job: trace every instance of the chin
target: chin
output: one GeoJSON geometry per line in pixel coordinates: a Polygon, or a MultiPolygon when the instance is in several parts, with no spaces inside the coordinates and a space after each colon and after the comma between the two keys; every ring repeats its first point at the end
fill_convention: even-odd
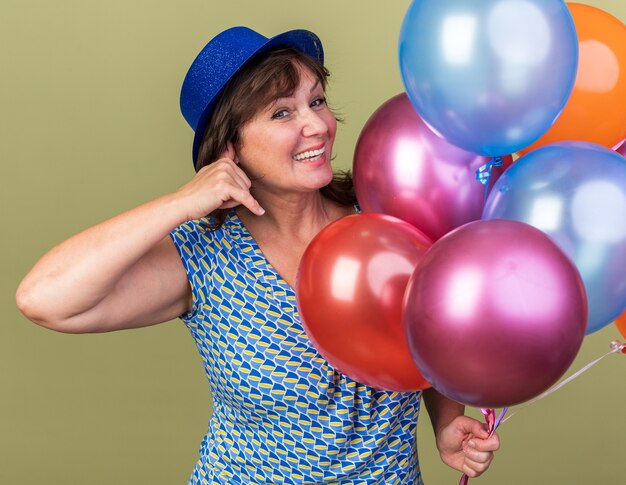
{"type": "Polygon", "coordinates": [[[296,175],[293,182],[295,186],[299,186],[305,189],[312,191],[318,190],[327,185],[332,181],[334,176],[331,165],[327,164],[322,167],[303,173],[301,172],[296,175]]]}
{"type": "Polygon", "coordinates": [[[316,185],[315,189],[318,190],[324,187],[333,181],[333,174],[332,169],[329,169],[329,172],[319,177],[315,184],[316,185]]]}

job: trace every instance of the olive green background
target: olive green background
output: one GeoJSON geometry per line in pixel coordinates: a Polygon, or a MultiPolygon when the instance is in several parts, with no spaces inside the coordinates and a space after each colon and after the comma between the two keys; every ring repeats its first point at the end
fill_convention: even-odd
{"type": "MultiPolygon", "coordinates": [[[[350,167],[355,141],[364,122],[379,105],[402,90],[396,56],[398,32],[409,1],[335,0],[307,1],[107,0],[0,0],[0,191],[2,276],[0,280],[0,484],[15,485],[69,485],[186,484],[210,413],[209,396],[200,358],[185,327],[178,321],[147,329],[100,335],[61,335],[31,324],[15,309],[14,292],[21,277],[44,251],[78,230],[177,187],[193,175],[190,154],[192,133],[178,112],[179,87],[189,62],[210,37],[226,27],[244,23],[269,36],[293,28],[310,28],[322,37],[333,78],[329,93],[331,104],[345,117],[335,149],[339,166],[350,167]]],[[[490,471],[477,484],[620,484],[626,481],[623,475],[626,355],[611,355],[590,371],[550,397],[523,410],[500,430],[503,445],[490,471]]],[[[437,458],[428,419],[424,418],[419,431],[422,468],[427,485],[458,483],[459,474],[444,467],[437,458]]],[[[620,336],[612,324],[586,339],[573,370],[605,353],[611,340],[620,336]]],[[[626,4],[621,0],[588,1],[626,22],[626,4]]]]}

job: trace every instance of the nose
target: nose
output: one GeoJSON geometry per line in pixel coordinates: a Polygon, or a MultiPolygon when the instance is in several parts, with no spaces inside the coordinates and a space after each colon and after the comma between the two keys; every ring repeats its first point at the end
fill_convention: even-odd
{"type": "Polygon", "coordinates": [[[328,123],[322,113],[309,108],[305,112],[302,118],[303,119],[302,134],[307,137],[319,135],[327,133],[329,129],[328,123]]]}

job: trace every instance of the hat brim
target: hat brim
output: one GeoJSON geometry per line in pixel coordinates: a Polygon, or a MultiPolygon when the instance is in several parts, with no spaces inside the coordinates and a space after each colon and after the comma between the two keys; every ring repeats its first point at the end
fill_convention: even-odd
{"type": "Polygon", "coordinates": [[[291,47],[301,51],[323,64],[324,60],[324,55],[321,41],[317,35],[307,30],[298,29],[285,32],[268,39],[249,55],[232,73],[231,77],[225,80],[217,90],[212,98],[207,104],[200,117],[195,132],[192,154],[194,166],[195,167],[200,146],[206,126],[216,104],[229,80],[247,64],[252,59],[258,55],[271,49],[279,47],[291,47]]]}

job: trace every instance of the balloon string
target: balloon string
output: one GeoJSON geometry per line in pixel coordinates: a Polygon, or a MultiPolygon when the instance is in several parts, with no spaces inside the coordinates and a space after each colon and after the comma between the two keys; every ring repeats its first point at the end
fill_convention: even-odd
{"type": "MultiPolygon", "coordinates": [[[[485,420],[488,428],[489,436],[490,438],[499,426],[503,423],[503,418],[508,408],[506,407],[501,410],[500,414],[496,417],[495,413],[495,409],[491,408],[479,408],[485,417],[485,420]]],[[[466,485],[469,480],[469,476],[464,473],[460,480],[459,485],[466,485]]]]}
{"type": "Polygon", "coordinates": [[[584,367],[546,391],[533,399],[525,403],[501,422],[503,423],[507,421],[520,411],[530,405],[548,396],[578,377],[609,355],[620,352],[622,353],[626,353],[626,344],[620,342],[615,340],[610,343],[611,350],[605,354],[584,366],[584,367]]]}
{"type": "MultiPolygon", "coordinates": [[[[506,418],[503,417],[507,411],[508,407],[504,407],[496,419],[495,414],[495,410],[491,408],[481,408],[481,412],[484,414],[489,433],[490,438],[498,427],[503,424],[520,411],[526,407],[546,397],[562,387],[576,378],[606,357],[611,354],[620,352],[626,354],[626,344],[614,339],[610,344],[610,351],[586,365],[581,369],[535,398],[527,402],[506,418]]],[[[459,485],[467,485],[469,478],[465,473],[461,478],[459,485]]]]}
{"type": "Polygon", "coordinates": [[[478,168],[476,172],[476,179],[481,183],[485,185],[484,197],[484,201],[486,201],[492,175],[492,170],[494,166],[498,167],[504,165],[500,156],[494,157],[485,164],[478,168]]]}

